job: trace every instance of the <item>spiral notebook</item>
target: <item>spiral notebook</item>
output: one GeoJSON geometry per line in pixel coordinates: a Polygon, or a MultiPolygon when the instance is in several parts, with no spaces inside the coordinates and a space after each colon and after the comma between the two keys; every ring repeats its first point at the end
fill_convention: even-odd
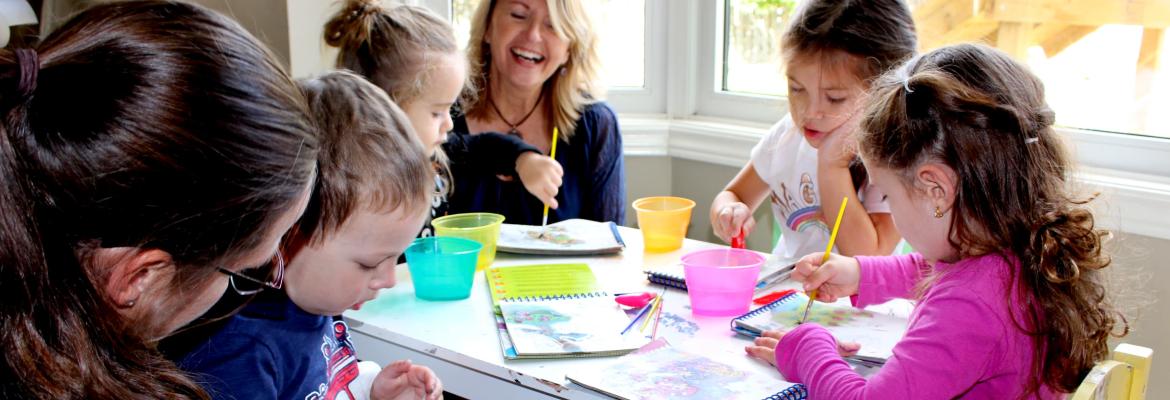
{"type": "Polygon", "coordinates": [[[621,332],[629,320],[610,294],[602,291],[589,265],[581,263],[543,264],[493,267],[485,272],[491,293],[502,352],[506,359],[591,357],[625,354],[645,344],[649,339],[632,335],[622,336],[621,332]]]}
{"type": "MultiPolygon", "coordinates": [[[[901,317],[865,310],[834,303],[826,303],[816,302],[809,313],[807,322],[813,322],[825,327],[839,341],[857,342],[861,345],[860,352],[851,358],[866,364],[882,364],[893,354],[892,350],[907,330],[908,320],[901,317]]],[[[789,330],[797,326],[809,297],[802,293],[794,293],[731,320],[732,329],[740,334],[752,337],[758,336],[762,331],[779,329],[789,330]]]]}
{"type": "MultiPolygon", "coordinates": [[[[757,291],[771,286],[788,278],[795,266],[791,261],[772,255],[762,264],[756,287],[757,291]]],[[[686,290],[684,266],[680,263],[676,263],[660,267],[650,268],[643,271],[650,282],[670,287],[686,290]]]]}
{"type": "Polygon", "coordinates": [[[654,399],[741,399],[792,400],[805,399],[808,393],[803,385],[786,382],[780,379],[778,374],[770,376],[737,368],[733,364],[680,350],[671,346],[663,339],[657,339],[635,352],[617,359],[614,363],[608,366],[569,373],[566,378],[578,385],[614,398],[631,400],[654,399]]]}
{"type": "MultiPolygon", "coordinates": [[[[500,301],[501,315],[515,358],[558,358],[610,356],[626,354],[646,344],[650,340],[634,332],[624,335],[620,333],[630,320],[610,295],[603,293],[553,297],[540,297],[514,300],[506,299],[500,301]]],[[[510,355],[505,347],[505,356],[510,355]]]]}
{"type": "Polygon", "coordinates": [[[496,313],[500,312],[498,304],[504,299],[539,298],[600,293],[600,287],[590,267],[583,263],[570,263],[568,264],[544,264],[492,267],[485,271],[492,300],[496,313]]]}

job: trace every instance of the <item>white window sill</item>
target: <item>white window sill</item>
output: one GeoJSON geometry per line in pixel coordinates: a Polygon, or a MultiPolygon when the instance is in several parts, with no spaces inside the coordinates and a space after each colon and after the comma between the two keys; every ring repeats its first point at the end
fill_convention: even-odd
{"type": "MultiPolygon", "coordinates": [[[[1100,192],[1102,196],[1091,204],[1096,211],[1097,222],[1102,228],[1170,240],[1170,178],[1164,175],[1170,171],[1170,141],[1154,138],[1133,137],[1105,133],[1060,129],[1061,133],[1066,135],[1080,165],[1076,176],[1086,193],[1100,192]]],[[[751,149],[768,130],[769,124],[746,123],[724,119],[703,117],[672,118],[659,114],[623,114],[619,115],[623,132],[624,148],[626,156],[667,156],[731,167],[740,168],[748,162],[751,149]]]]}

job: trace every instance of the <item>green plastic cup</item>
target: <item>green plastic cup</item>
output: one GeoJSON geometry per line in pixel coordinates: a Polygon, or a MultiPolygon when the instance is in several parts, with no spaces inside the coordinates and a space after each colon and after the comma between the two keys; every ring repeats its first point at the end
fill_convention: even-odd
{"type": "Polygon", "coordinates": [[[482,244],[475,270],[481,270],[490,265],[494,260],[498,240],[500,233],[500,227],[505,218],[501,215],[492,213],[465,213],[445,216],[432,221],[436,236],[447,237],[459,237],[473,240],[482,244]]]}

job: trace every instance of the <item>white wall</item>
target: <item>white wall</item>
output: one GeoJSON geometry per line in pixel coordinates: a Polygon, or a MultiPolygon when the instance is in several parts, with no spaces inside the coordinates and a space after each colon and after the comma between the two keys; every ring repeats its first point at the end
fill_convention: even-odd
{"type": "MultiPolygon", "coordinates": [[[[275,55],[280,63],[288,67],[290,58],[290,45],[288,11],[288,5],[285,0],[188,0],[203,5],[232,17],[268,47],[275,55]]],[[[323,0],[322,3],[329,3],[323,0]]]]}

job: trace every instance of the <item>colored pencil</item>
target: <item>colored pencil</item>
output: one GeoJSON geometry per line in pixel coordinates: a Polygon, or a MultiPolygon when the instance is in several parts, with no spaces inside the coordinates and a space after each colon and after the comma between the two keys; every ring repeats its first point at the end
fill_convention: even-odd
{"type": "Polygon", "coordinates": [[[622,335],[626,334],[635,323],[645,315],[648,310],[653,306],[653,302],[643,307],[635,316],[630,322],[621,332],[622,335]]]}
{"type": "MultiPolygon", "coordinates": [[[[665,300],[659,300],[660,304],[659,307],[658,312],[655,317],[654,327],[652,333],[651,340],[656,339],[657,331],[662,314],[664,310],[661,302],[665,300]]],[[[659,296],[659,299],[662,299],[662,296],[659,296]]]]}

